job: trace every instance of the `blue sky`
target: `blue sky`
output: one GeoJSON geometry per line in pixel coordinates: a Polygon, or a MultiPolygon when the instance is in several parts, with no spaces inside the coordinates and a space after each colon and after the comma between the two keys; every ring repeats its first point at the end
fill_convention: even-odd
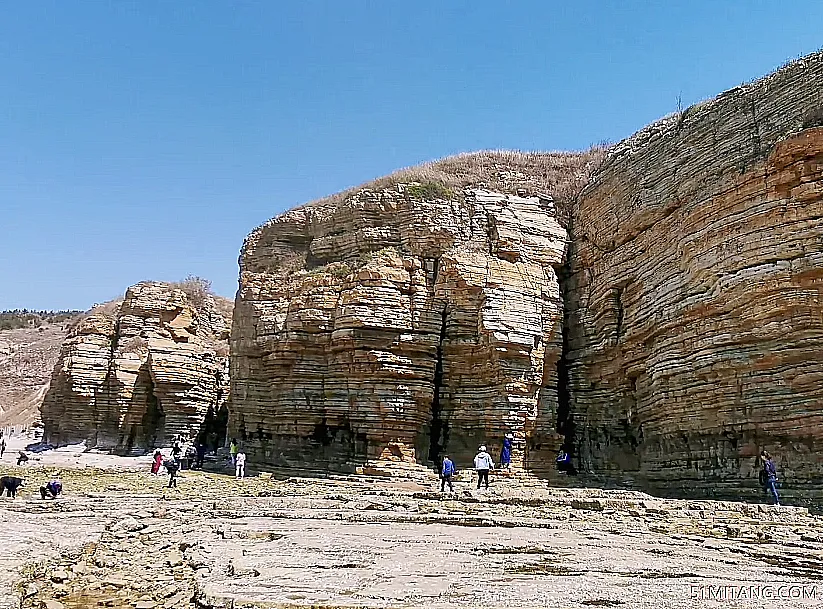
{"type": "Polygon", "coordinates": [[[677,108],[678,96],[685,106],[766,73],[822,46],[823,3],[749,0],[607,2],[396,0],[310,0],[245,2],[101,1],[6,3],[0,18],[0,308],[82,308],[120,295],[128,285],[144,279],[175,280],[192,273],[209,278],[218,293],[233,297],[237,280],[237,258],[244,236],[254,227],[287,208],[413,164],[463,151],[487,148],[538,150],[579,149],[603,141],[616,141],[677,108]]]}

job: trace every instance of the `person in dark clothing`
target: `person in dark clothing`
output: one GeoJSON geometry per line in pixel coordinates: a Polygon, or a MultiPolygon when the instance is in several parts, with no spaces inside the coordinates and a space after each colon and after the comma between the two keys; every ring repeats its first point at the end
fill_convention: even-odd
{"type": "Polygon", "coordinates": [[[576,472],[572,463],[570,454],[563,449],[560,450],[556,459],[556,464],[558,471],[569,474],[570,475],[574,475],[576,472]]]}
{"type": "Polygon", "coordinates": [[[772,495],[774,499],[774,505],[778,506],[780,505],[778,492],[777,493],[776,484],[778,480],[776,473],[776,466],[770,454],[763,449],[760,454],[763,464],[763,470],[762,479],[765,483],[765,487],[772,495]]]}
{"type": "Polygon", "coordinates": [[[169,475],[169,479],[168,488],[177,488],[177,480],[180,467],[178,461],[173,459],[164,461],[164,466],[167,470],[169,475]]]}
{"type": "Polygon", "coordinates": [[[3,492],[6,492],[8,497],[15,498],[18,489],[25,485],[24,479],[18,477],[4,476],[0,478],[0,496],[2,496],[3,492]]]}
{"type": "Polygon", "coordinates": [[[172,452],[172,456],[176,461],[180,458],[182,453],[182,449],[179,441],[176,440],[173,445],[172,452]]]}
{"type": "Polygon", "coordinates": [[[206,446],[203,442],[199,442],[197,446],[196,451],[196,467],[202,470],[204,462],[206,451],[206,446]]]}
{"type": "Polygon", "coordinates": [[[6,449],[6,442],[4,438],[0,438],[0,457],[1,459],[4,454],[6,449]]]}
{"type": "Polygon", "coordinates": [[[29,459],[29,458],[24,451],[19,451],[17,462],[18,467],[24,463],[26,463],[29,459]]]}
{"type": "Polygon", "coordinates": [[[448,455],[445,455],[443,459],[441,470],[441,482],[440,491],[441,493],[445,491],[445,485],[448,484],[450,492],[454,492],[452,478],[456,470],[454,464],[448,455]]]}
{"type": "Polygon", "coordinates": [[[40,491],[41,497],[44,501],[48,497],[55,499],[62,493],[62,484],[59,480],[55,478],[50,481],[46,484],[40,487],[40,491]]]}

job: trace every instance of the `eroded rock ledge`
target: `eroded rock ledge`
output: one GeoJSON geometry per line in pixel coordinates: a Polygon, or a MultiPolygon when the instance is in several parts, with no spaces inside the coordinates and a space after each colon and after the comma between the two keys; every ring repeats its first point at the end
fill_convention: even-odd
{"type": "Polygon", "coordinates": [[[187,291],[166,283],[142,282],[128,289],[123,300],[94,308],[71,331],[64,345],[42,408],[45,441],[56,444],[86,441],[91,446],[122,451],[143,450],[168,443],[176,434],[191,437],[200,432],[205,418],[218,416],[228,397],[228,340],[230,321],[218,308],[218,302],[209,294],[187,291]]]}

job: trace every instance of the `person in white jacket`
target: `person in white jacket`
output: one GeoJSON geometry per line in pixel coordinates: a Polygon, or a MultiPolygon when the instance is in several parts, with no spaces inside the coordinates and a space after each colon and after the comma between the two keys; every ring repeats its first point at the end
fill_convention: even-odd
{"type": "Polygon", "coordinates": [[[246,457],[245,452],[241,449],[236,455],[235,460],[236,474],[236,478],[239,479],[244,478],[245,474],[245,469],[246,457]]]}
{"type": "Polygon", "coordinates": [[[494,464],[490,454],[486,450],[486,446],[484,445],[479,447],[479,451],[474,460],[474,464],[478,477],[477,489],[481,489],[481,482],[485,482],[485,488],[488,489],[489,483],[489,470],[494,468],[494,464]]]}

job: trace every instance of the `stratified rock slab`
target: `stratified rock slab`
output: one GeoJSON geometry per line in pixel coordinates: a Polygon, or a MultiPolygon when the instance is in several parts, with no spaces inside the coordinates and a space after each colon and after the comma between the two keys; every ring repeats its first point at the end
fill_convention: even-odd
{"type": "Polygon", "coordinates": [[[760,81],[730,91],[651,126],[616,146],[581,197],[574,224],[568,306],[572,411],[582,467],[614,480],[631,480],[649,489],[676,494],[754,495],[757,490],[757,454],[763,447],[775,454],[786,495],[806,499],[822,497],[823,459],[823,170],[823,55],[817,54],[798,61],[760,81]]]}
{"type": "MultiPolygon", "coordinates": [[[[504,434],[514,433],[516,463],[555,452],[562,438],[555,433],[557,402],[556,363],[560,356],[563,309],[556,269],[564,264],[568,236],[552,193],[584,181],[598,154],[536,156],[532,164],[515,173],[503,154],[489,170],[495,189],[410,180],[357,189],[280,215],[251,233],[241,253],[241,275],[232,335],[232,381],[230,435],[240,438],[255,460],[282,465],[343,468],[377,459],[424,463],[446,452],[467,466],[480,444],[488,444],[497,459],[504,434]],[[559,178],[554,183],[541,173],[548,164],[559,178]]],[[[472,155],[450,162],[471,164],[472,155]]]]}

